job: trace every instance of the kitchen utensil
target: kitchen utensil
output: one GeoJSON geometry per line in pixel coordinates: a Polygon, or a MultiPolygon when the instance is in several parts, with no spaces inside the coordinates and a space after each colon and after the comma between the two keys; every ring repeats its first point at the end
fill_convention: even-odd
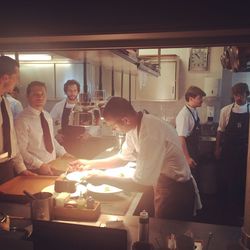
{"type": "Polygon", "coordinates": [[[23,190],[23,193],[28,197],[30,198],[28,199],[35,200],[36,200],[36,197],[32,194],[25,190],[23,190]]]}
{"type": "Polygon", "coordinates": [[[53,203],[52,194],[47,192],[41,192],[34,194],[35,200],[34,198],[31,202],[31,218],[35,220],[46,220],[48,221],[52,219],[53,217],[53,203]]]}

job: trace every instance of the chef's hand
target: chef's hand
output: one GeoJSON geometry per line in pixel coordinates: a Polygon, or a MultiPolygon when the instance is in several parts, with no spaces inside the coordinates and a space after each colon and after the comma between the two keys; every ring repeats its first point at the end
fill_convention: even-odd
{"type": "Polygon", "coordinates": [[[91,169],[89,164],[89,160],[81,159],[76,160],[71,162],[69,162],[69,170],[70,172],[77,171],[81,171],[91,169]]]}
{"type": "Polygon", "coordinates": [[[76,159],[76,157],[68,153],[66,153],[61,157],[66,160],[71,161],[76,159]]]}
{"type": "Polygon", "coordinates": [[[48,175],[53,176],[53,170],[52,172],[51,168],[49,164],[42,164],[39,169],[38,172],[40,175],[48,175]]]}
{"type": "Polygon", "coordinates": [[[100,185],[105,183],[105,179],[108,177],[102,172],[104,171],[99,171],[93,174],[89,174],[87,178],[86,179],[87,182],[92,184],[95,185],[100,185]]]}
{"type": "Polygon", "coordinates": [[[214,155],[217,160],[219,160],[221,157],[221,147],[217,147],[219,148],[215,148],[215,150],[214,155]]]}
{"type": "Polygon", "coordinates": [[[37,174],[32,172],[28,170],[26,170],[22,171],[19,175],[26,176],[37,176],[37,174]]]}
{"type": "Polygon", "coordinates": [[[197,165],[196,161],[192,158],[190,156],[187,160],[190,167],[191,168],[195,168],[197,165]]]}

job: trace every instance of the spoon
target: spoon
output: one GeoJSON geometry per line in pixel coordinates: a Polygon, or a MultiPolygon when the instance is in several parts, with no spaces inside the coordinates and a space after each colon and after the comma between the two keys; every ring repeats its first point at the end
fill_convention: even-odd
{"type": "Polygon", "coordinates": [[[33,200],[36,200],[36,197],[32,194],[25,190],[23,190],[23,193],[28,197],[33,200]]]}

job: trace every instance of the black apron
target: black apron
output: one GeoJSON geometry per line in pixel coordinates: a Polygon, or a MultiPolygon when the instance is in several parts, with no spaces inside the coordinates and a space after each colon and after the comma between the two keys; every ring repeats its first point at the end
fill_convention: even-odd
{"type": "Polygon", "coordinates": [[[62,133],[65,134],[67,134],[67,130],[69,122],[69,117],[71,110],[71,108],[66,108],[67,100],[66,100],[64,105],[61,121],[62,133]]]}
{"type": "Polygon", "coordinates": [[[198,116],[196,121],[194,115],[188,106],[186,106],[187,108],[190,112],[193,118],[195,123],[193,128],[190,134],[186,139],[187,148],[190,156],[197,162],[198,162],[199,150],[199,146],[198,148],[199,143],[200,131],[201,131],[200,120],[198,116]]]}
{"type": "Polygon", "coordinates": [[[229,121],[225,129],[222,148],[222,155],[223,165],[222,169],[223,173],[223,177],[222,181],[225,186],[226,196],[228,200],[231,204],[239,205],[239,211],[241,215],[243,215],[244,207],[245,190],[246,182],[247,157],[248,149],[248,140],[249,118],[249,105],[247,105],[247,113],[236,113],[232,112],[233,106],[230,113],[229,121]]]}

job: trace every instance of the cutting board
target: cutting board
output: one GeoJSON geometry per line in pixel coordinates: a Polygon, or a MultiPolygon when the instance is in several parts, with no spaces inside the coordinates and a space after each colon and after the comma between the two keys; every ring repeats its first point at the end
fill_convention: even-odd
{"type": "Polygon", "coordinates": [[[54,184],[55,180],[59,177],[57,176],[18,176],[0,185],[0,192],[2,192],[6,194],[17,195],[23,195],[23,190],[27,190],[29,192],[33,194],[39,192],[44,188],[50,185],[54,184]]]}

